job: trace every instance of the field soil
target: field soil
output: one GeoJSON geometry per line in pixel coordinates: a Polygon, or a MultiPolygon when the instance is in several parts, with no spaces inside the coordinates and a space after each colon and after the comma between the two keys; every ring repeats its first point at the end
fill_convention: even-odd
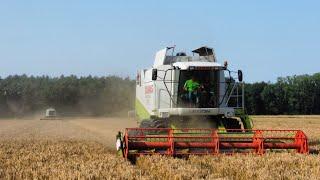
{"type": "Polygon", "coordinates": [[[82,118],[55,120],[23,119],[0,119],[0,179],[93,179],[97,178],[112,179],[218,179],[316,179],[320,176],[320,116],[253,116],[255,128],[266,129],[301,129],[309,136],[311,152],[308,156],[292,153],[273,153],[262,156],[251,155],[191,157],[187,160],[156,156],[139,158],[134,166],[122,158],[117,156],[115,152],[115,136],[119,130],[123,131],[125,127],[136,127],[136,121],[123,118],[82,118]]]}

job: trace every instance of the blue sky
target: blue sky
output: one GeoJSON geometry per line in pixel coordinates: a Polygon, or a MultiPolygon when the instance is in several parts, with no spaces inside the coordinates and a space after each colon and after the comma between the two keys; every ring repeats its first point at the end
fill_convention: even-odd
{"type": "Polygon", "coordinates": [[[189,51],[203,45],[207,45],[215,48],[219,61],[229,60],[230,68],[244,70],[245,80],[250,82],[263,81],[275,81],[277,77],[298,74],[312,74],[320,71],[320,3],[316,1],[281,1],[277,0],[261,1],[177,1],[157,1],[153,0],[129,1],[106,1],[64,0],[46,1],[36,0],[20,1],[0,1],[0,76],[4,77],[13,74],[41,75],[45,74],[55,76],[75,74],[80,76],[93,75],[101,76],[106,75],[134,76],[137,69],[152,66],[155,51],[167,46],[176,45],[178,50],[189,51]]]}

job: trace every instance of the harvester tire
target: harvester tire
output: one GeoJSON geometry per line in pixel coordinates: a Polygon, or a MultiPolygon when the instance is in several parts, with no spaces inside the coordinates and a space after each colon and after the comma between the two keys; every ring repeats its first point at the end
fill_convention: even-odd
{"type": "Polygon", "coordinates": [[[152,120],[142,120],[139,126],[141,128],[153,128],[152,125],[152,120]]]}
{"type": "Polygon", "coordinates": [[[232,129],[240,129],[238,130],[242,129],[242,127],[241,123],[238,119],[234,118],[227,118],[225,119],[224,120],[224,125],[228,132],[228,129],[231,129],[230,131],[235,131],[233,130],[232,129]]]}
{"type": "Polygon", "coordinates": [[[162,119],[153,119],[149,120],[142,120],[139,126],[141,128],[168,128],[168,122],[166,120],[162,119]]]}
{"type": "Polygon", "coordinates": [[[155,119],[154,121],[153,119],[153,124],[154,128],[168,128],[168,120],[162,119],[155,119]]]}

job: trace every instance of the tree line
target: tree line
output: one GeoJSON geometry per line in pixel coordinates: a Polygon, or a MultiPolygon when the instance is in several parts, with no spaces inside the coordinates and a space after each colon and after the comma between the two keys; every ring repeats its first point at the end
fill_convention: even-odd
{"type": "MultiPolygon", "coordinates": [[[[63,115],[79,115],[102,116],[121,114],[126,115],[126,112],[134,108],[135,88],[135,81],[128,78],[122,78],[114,76],[96,77],[89,76],[85,77],[69,76],[52,77],[46,76],[38,76],[38,77],[22,75],[13,75],[0,80],[0,116],[22,116],[37,113],[43,113],[46,108],[52,107],[63,115]]],[[[245,103],[246,109],[249,114],[320,114],[320,72],[313,75],[303,75],[280,78],[274,83],[267,82],[245,83],[245,103]]]]}
{"type": "Polygon", "coordinates": [[[52,107],[56,109],[59,114],[66,115],[82,115],[103,116],[112,115],[116,113],[122,113],[126,112],[134,106],[134,84],[136,83],[128,78],[122,78],[114,76],[102,77],[94,77],[90,76],[86,77],[66,76],[54,77],[44,76],[38,77],[22,75],[20,76],[16,75],[0,79],[0,116],[22,116],[37,113],[43,114],[46,108],[52,107]]]}
{"type": "Polygon", "coordinates": [[[245,105],[248,113],[251,114],[313,114],[320,114],[320,72],[312,75],[303,75],[287,77],[279,78],[278,77],[277,82],[273,83],[260,82],[245,85],[245,105]]]}

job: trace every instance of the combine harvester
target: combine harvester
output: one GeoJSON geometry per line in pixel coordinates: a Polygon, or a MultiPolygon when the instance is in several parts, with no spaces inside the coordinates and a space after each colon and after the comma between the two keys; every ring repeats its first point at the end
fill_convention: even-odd
{"type": "Polygon", "coordinates": [[[56,111],[54,108],[48,108],[47,110],[46,108],[45,115],[45,116],[39,120],[61,120],[60,116],[59,118],[56,111]]]}
{"type": "Polygon", "coordinates": [[[139,156],[157,154],[179,157],[184,157],[190,155],[215,155],[223,153],[227,154],[240,153],[250,153],[263,154],[268,151],[275,151],[292,149],[299,153],[309,153],[306,135],[300,130],[254,130],[252,121],[245,111],[244,104],[244,90],[243,75],[241,69],[235,72],[228,69],[228,63],[221,64],[217,63],[213,48],[202,47],[192,51],[193,56],[187,56],[185,52],[174,53],[174,47],[168,47],[156,53],[154,64],[152,68],[138,71],[136,82],[136,107],[135,112],[140,128],[127,128],[124,133],[119,132],[117,136],[117,149],[125,158],[134,159],[139,156]]]}

